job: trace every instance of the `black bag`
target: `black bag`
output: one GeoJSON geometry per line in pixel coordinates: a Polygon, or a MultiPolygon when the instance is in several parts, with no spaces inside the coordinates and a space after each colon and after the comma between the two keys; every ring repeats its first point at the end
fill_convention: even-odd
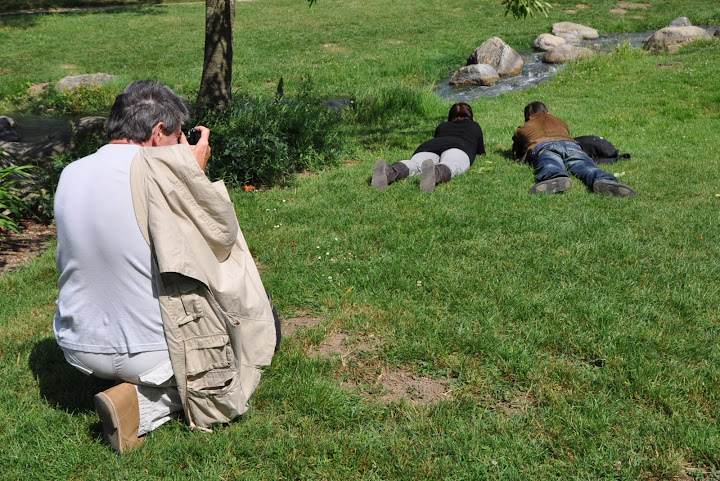
{"type": "Polygon", "coordinates": [[[613,144],[604,138],[597,136],[587,135],[589,136],[583,136],[575,137],[575,141],[579,143],[584,152],[593,159],[596,163],[605,164],[609,164],[617,162],[621,158],[630,160],[631,156],[629,153],[620,154],[613,144]]]}

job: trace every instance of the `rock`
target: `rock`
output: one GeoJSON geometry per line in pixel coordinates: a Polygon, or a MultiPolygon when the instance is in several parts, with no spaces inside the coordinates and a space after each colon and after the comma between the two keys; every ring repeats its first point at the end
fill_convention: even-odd
{"type": "Polygon", "coordinates": [[[84,117],[73,122],[72,125],[68,122],[64,128],[53,127],[47,135],[35,141],[8,141],[0,138],[0,149],[10,154],[18,165],[43,163],[43,161],[73,150],[76,146],[76,140],[81,142],[89,135],[93,134],[104,136],[106,117],[93,116],[95,117],[84,117]]]}
{"type": "Polygon", "coordinates": [[[88,74],[65,77],[58,81],[55,85],[55,89],[59,91],[70,91],[82,86],[83,87],[99,86],[109,82],[115,81],[118,77],[105,73],[97,73],[95,74],[88,74]]]}
{"type": "Polygon", "coordinates": [[[683,46],[697,40],[712,38],[708,32],[702,28],[693,26],[688,26],[684,27],[667,27],[657,31],[643,43],[643,49],[655,53],[666,52],[673,53],[683,46]]]}
{"type": "Polygon", "coordinates": [[[107,119],[106,117],[98,116],[89,116],[87,117],[83,117],[73,122],[76,137],[83,137],[92,134],[105,135],[105,126],[107,119]]]}
{"type": "Polygon", "coordinates": [[[500,77],[496,70],[491,65],[485,64],[472,64],[460,68],[454,73],[449,82],[450,85],[472,85],[489,86],[499,81],[500,77]]]}
{"type": "Polygon", "coordinates": [[[547,52],[566,42],[564,38],[554,35],[546,33],[543,33],[538,36],[533,43],[533,47],[537,50],[547,52]]]}
{"type": "Polygon", "coordinates": [[[580,24],[569,22],[559,22],[552,25],[552,33],[557,36],[564,38],[567,42],[577,42],[581,40],[588,40],[597,39],[599,36],[597,30],[580,24]]]}
{"type": "Polygon", "coordinates": [[[501,39],[497,37],[492,37],[486,41],[473,52],[467,60],[467,65],[478,64],[486,64],[492,66],[499,76],[514,76],[519,74],[522,70],[524,63],[520,54],[501,39]]]}
{"type": "Polygon", "coordinates": [[[17,124],[14,119],[6,116],[0,116],[0,140],[10,142],[16,142],[20,140],[20,135],[17,129],[17,124]]]}
{"type": "Polygon", "coordinates": [[[543,62],[547,63],[556,64],[565,63],[569,61],[590,57],[594,55],[594,52],[588,48],[575,46],[566,43],[560,45],[554,49],[546,53],[543,58],[543,62]]]}
{"type": "Polygon", "coordinates": [[[672,27],[683,27],[692,26],[691,22],[690,21],[687,17],[679,17],[671,22],[670,22],[669,26],[672,27]]]}

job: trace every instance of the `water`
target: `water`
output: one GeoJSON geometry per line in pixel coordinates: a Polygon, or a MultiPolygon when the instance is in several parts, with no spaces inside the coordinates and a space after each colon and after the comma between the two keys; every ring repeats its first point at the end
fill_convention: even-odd
{"type": "MultiPolygon", "coordinates": [[[[564,66],[563,64],[547,64],[542,62],[543,51],[538,53],[523,54],[524,67],[519,75],[512,77],[503,77],[496,83],[490,86],[474,86],[462,85],[454,86],[448,85],[451,77],[441,80],[434,92],[444,100],[455,102],[466,102],[481,97],[496,97],[504,93],[523,90],[540,84],[549,80],[557,74],[564,66]]],[[[589,48],[600,54],[609,53],[621,44],[628,43],[634,48],[641,48],[645,40],[652,36],[653,31],[625,33],[605,35],[593,40],[585,40],[576,45],[589,48]]],[[[712,36],[715,32],[716,27],[705,28],[712,36]]]]}

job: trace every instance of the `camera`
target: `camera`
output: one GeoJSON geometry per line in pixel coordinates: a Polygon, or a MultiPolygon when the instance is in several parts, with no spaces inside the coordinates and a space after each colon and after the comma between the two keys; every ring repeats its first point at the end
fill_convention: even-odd
{"type": "Polygon", "coordinates": [[[185,135],[189,144],[193,145],[197,144],[201,136],[200,131],[197,131],[193,128],[189,129],[184,126],[181,129],[183,134],[185,135]]]}

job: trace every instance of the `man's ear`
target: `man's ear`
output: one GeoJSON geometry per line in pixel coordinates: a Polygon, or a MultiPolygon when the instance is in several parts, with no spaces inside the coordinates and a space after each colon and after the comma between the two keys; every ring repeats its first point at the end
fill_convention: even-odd
{"type": "Polygon", "coordinates": [[[160,121],[153,127],[150,139],[148,139],[150,146],[156,146],[160,144],[161,136],[165,134],[164,125],[162,121],[160,121]]]}

